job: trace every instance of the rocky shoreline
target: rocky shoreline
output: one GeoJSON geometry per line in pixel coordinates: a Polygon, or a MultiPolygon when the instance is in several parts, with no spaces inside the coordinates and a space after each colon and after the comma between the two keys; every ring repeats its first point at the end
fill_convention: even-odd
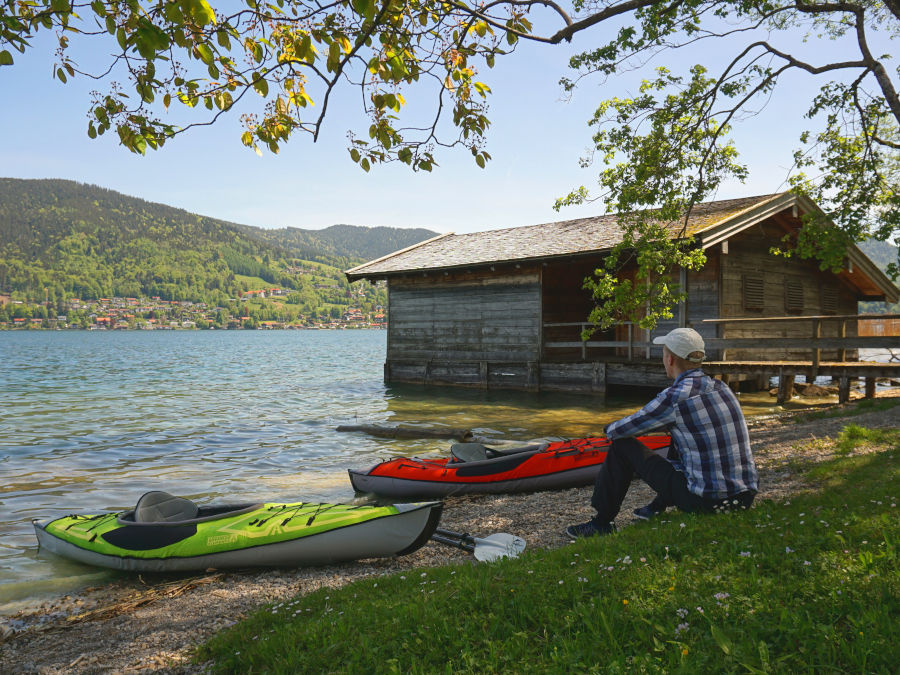
{"type": "MultiPolygon", "coordinates": [[[[120,673],[141,671],[188,673],[202,670],[190,662],[192,648],[264,604],[325,587],[335,588],[358,579],[421,567],[474,562],[468,553],[431,542],[417,552],[401,558],[368,560],[334,566],[258,572],[219,572],[193,578],[138,577],[64,596],[0,621],[0,671],[10,673],[120,673]]],[[[504,531],[524,537],[530,549],[566,546],[565,526],[589,518],[590,487],[562,491],[515,495],[485,495],[446,499],[442,527],[481,535],[504,531]]],[[[790,419],[803,413],[787,413],[751,420],[751,437],[761,477],[760,499],[780,499],[813,488],[791,469],[794,461],[823,461],[832,457],[829,446],[814,440],[834,436],[849,422],[869,427],[897,427],[900,407],[881,411],[873,411],[854,416],[803,421],[790,419]]],[[[653,493],[639,481],[630,492],[616,524],[624,528],[633,522],[631,510],[648,502],[653,493]]],[[[900,391],[879,392],[879,398],[900,396],[900,391]]]]}

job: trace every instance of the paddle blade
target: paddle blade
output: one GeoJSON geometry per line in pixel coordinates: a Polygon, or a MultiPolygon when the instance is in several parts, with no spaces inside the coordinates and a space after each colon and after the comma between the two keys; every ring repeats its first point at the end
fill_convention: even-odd
{"type": "Polygon", "coordinates": [[[526,543],[524,539],[507,533],[498,533],[482,538],[474,538],[475,545],[474,552],[475,558],[480,561],[493,561],[504,557],[515,558],[525,549],[526,543]]]}

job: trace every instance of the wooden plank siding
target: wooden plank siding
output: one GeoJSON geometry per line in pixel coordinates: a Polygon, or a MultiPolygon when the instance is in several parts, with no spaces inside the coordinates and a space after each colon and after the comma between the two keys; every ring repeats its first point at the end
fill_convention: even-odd
{"type": "Polygon", "coordinates": [[[400,279],[388,282],[390,319],[387,360],[431,360],[465,362],[492,361],[538,361],[540,354],[540,278],[538,269],[494,276],[488,274],[458,274],[412,280],[400,279]]]}
{"type": "MultiPolygon", "coordinates": [[[[721,318],[769,316],[840,314],[854,314],[857,310],[857,296],[835,274],[820,271],[814,261],[774,256],[769,249],[778,244],[785,230],[774,218],[737,235],[728,241],[728,254],[719,252],[721,263],[721,318]],[[763,302],[761,307],[748,309],[745,305],[744,284],[748,276],[762,280],[763,302]],[[789,306],[789,284],[802,292],[802,305],[789,306]],[[832,307],[826,307],[825,294],[830,292],[835,303],[832,307]]],[[[793,338],[813,338],[813,322],[799,320],[785,323],[726,324],[721,330],[721,338],[752,338],[757,336],[793,338]]],[[[768,350],[764,353],[751,349],[729,349],[719,357],[725,360],[750,361],[757,360],[788,360],[809,358],[808,350],[785,349],[781,351],[768,350]]],[[[826,322],[820,326],[819,337],[840,337],[840,322],[826,322]]],[[[837,350],[823,350],[821,358],[825,360],[838,360],[837,350]]],[[[849,322],[845,329],[845,336],[856,336],[855,322],[849,322]]],[[[856,349],[844,356],[850,360],[856,359],[856,349]]]]}

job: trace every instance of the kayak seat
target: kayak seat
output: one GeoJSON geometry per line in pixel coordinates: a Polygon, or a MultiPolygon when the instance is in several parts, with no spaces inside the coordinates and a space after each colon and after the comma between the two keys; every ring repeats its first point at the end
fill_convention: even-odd
{"type": "Polygon", "coordinates": [[[485,460],[498,455],[481,443],[459,443],[451,445],[450,452],[453,462],[468,462],[485,460]]]}
{"type": "Polygon", "coordinates": [[[538,451],[546,449],[547,444],[533,444],[509,449],[501,450],[490,448],[479,443],[458,443],[452,445],[450,449],[451,459],[451,463],[480,461],[523,453],[538,451]]]}
{"type": "Polygon", "coordinates": [[[188,499],[177,497],[162,491],[152,491],[146,493],[138,500],[134,513],[134,521],[140,523],[151,523],[184,521],[196,518],[199,510],[197,505],[188,499]]]}

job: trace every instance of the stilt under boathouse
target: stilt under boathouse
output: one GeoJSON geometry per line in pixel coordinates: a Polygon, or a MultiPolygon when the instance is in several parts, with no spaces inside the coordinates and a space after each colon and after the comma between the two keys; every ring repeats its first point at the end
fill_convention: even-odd
{"type": "MultiPolygon", "coordinates": [[[[814,202],[787,192],[764,196],[702,203],[692,209],[686,230],[708,256],[702,270],[676,272],[688,298],[675,309],[675,318],[648,331],[626,322],[583,342],[580,337],[593,304],[589,293],[582,284],[621,237],[616,216],[611,215],[468,234],[440,236],[345,271],[348,280],[386,281],[388,289],[388,325],[385,382],[535,391],[563,391],[602,394],[611,386],[665,386],[668,382],[660,361],[661,347],[652,345],[652,338],[680,325],[694,327],[707,341],[706,371],[753,390],[767,385],[770,375],[782,375],[782,383],[798,374],[844,378],[900,376],[900,364],[863,364],[858,361],[859,347],[900,348],[900,336],[860,336],[857,325],[867,319],[856,312],[860,300],[898,301],[900,291],[857,246],[849,245],[844,268],[838,273],[819,270],[816,261],[773,256],[769,251],[787,235],[799,231],[803,214],[820,212],[814,202]]],[[[634,270],[625,268],[622,276],[634,275],[634,270]]]]}

